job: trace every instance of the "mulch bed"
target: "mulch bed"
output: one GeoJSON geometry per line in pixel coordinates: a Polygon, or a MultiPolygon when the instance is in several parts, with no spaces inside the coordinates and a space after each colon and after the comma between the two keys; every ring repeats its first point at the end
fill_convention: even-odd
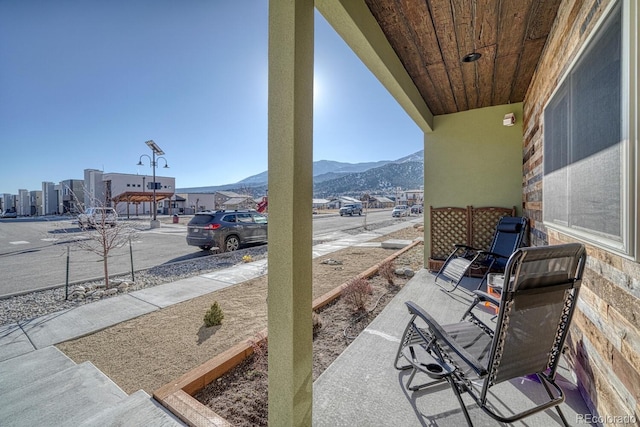
{"type": "MultiPolygon", "coordinates": [[[[212,383],[196,394],[195,398],[231,423],[236,426],[267,426],[268,414],[266,353],[263,346],[256,346],[256,353],[227,374],[212,383]]],[[[315,335],[313,342],[313,377],[314,381],[339,355],[359,333],[363,331],[397,293],[408,279],[401,277],[396,278],[393,285],[389,285],[386,280],[377,275],[369,279],[373,292],[367,307],[369,311],[365,314],[354,312],[353,308],[340,298],[318,312],[322,325],[315,335]]]]}

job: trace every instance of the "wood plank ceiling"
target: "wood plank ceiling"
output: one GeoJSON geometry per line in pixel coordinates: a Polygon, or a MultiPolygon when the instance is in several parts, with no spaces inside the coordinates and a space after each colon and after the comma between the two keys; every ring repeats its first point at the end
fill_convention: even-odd
{"type": "Polygon", "coordinates": [[[434,115],[440,115],[523,100],[556,15],[561,0],[364,0],[434,115]],[[482,54],[478,61],[466,63],[461,60],[464,56],[474,52],[482,54]]]}

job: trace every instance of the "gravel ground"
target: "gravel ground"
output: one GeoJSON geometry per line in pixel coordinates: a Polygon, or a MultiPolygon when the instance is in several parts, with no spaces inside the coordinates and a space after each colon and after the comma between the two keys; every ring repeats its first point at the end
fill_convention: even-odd
{"type": "MultiPolygon", "coordinates": [[[[129,286],[121,287],[118,293],[129,292],[215,271],[243,263],[242,257],[248,255],[255,261],[267,258],[267,245],[251,247],[230,253],[218,254],[172,264],[158,266],[145,270],[135,271],[135,283],[131,282],[131,275],[124,275],[111,278],[112,287],[116,287],[124,281],[129,282],[129,286]]],[[[0,326],[27,320],[93,302],[108,297],[65,300],[66,291],[64,287],[54,289],[30,293],[0,300],[0,326]]],[[[370,231],[397,223],[398,219],[368,225],[366,231],[370,231]]],[[[102,281],[93,281],[74,285],[80,285],[88,289],[96,289],[104,286],[102,281]]],[[[366,230],[362,227],[342,231],[348,234],[356,235],[366,230]]],[[[74,287],[70,286],[69,295],[74,287]]]]}
{"type": "MultiPolygon", "coordinates": [[[[121,289],[118,293],[129,292],[215,271],[243,263],[242,257],[249,254],[254,262],[267,257],[267,246],[263,245],[240,250],[233,252],[213,255],[161,266],[135,272],[135,282],[131,282],[131,274],[116,277],[109,279],[114,288],[124,281],[131,283],[131,285],[121,289]]],[[[69,300],[65,300],[65,287],[31,293],[0,300],[0,326],[42,316],[54,312],[79,306],[99,300],[91,298],[69,300]]],[[[77,286],[81,285],[85,288],[98,288],[104,284],[103,280],[70,285],[69,294],[77,286]]]]}

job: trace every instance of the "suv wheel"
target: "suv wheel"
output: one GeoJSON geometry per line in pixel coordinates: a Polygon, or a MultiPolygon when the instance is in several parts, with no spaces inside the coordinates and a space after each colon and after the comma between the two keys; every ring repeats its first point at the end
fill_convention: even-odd
{"type": "Polygon", "coordinates": [[[225,252],[227,252],[236,251],[239,247],[240,246],[240,242],[237,236],[233,235],[229,236],[225,239],[225,248],[224,246],[225,252]]]}

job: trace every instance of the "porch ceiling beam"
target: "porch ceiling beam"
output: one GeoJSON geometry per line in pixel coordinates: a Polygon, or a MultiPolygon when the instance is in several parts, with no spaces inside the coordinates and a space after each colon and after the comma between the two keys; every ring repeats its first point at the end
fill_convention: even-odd
{"type": "Polygon", "coordinates": [[[431,132],[433,128],[433,115],[415,85],[370,11],[364,0],[315,0],[315,6],[335,30],[397,101],[420,128],[425,132],[431,132]]]}

